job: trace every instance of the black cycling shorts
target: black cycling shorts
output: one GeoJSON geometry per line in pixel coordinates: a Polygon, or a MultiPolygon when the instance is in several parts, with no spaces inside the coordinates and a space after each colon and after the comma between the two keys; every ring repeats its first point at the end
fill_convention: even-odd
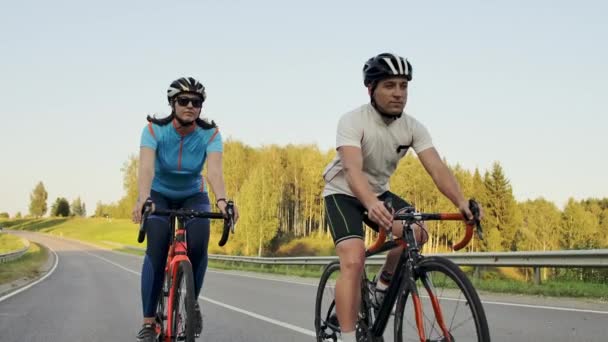
{"type": "MultiPolygon", "coordinates": [[[[360,201],[354,197],[342,194],[333,194],[325,197],[325,220],[330,229],[335,246],[341,241],[352,238],[364,238],[363,222],[377,232],[378,228],[377,224],[370,220],[367,216],[366,209],[360,201]]],[[[393,207],[395,211],[405,207],[411,206],[407,201],[388,191],[377,197],[382,201],[391,196],[393,207]]]]}

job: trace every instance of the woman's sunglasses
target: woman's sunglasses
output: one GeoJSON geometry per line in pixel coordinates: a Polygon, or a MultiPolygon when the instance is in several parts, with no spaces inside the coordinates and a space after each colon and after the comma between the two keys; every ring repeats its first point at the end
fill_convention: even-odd
{"type": "Polygon", "coordinates": [[[182,97],[178,97],[177,96],[176,101],[180,106],[184,107],[188,106],[190,102],[194,108],[201,108],[202,106],[203,100],[199,98],[182,97]]]}

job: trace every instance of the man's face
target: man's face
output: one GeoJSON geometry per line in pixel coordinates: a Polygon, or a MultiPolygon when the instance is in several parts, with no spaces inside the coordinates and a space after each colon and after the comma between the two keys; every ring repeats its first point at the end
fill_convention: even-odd
{"type": "Polygon", "coordinates": [[[382,112],[392,115],[398,115],[402,113],[407,102],[408,88],[408,81],[401,77],[394,77],[379,81],[379,82],[373,94],[373,97],[377,105],[382,112]]]}

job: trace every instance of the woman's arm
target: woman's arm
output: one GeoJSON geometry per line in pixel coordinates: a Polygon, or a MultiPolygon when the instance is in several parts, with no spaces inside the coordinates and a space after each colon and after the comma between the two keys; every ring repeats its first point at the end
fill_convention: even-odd
{"type": "MultiPolygon", "coordinates": [[[[209,185],[214,194],[216,199],[224,199],[224,201],[219,201],[216,203],[219,209],[225,214],[225,210],[227,203],[227,197],[225,189],[225,185],[223,175],[223,167],[222,152],[211,152],[208,154],[207,169],[207,177],[209,185]]],[[[235,215],[234,220],[235,224],[238,219],[238,210],[235,204],[234,209],[235,215]]]]}
{"type": "Polygon", "coordinates": [[[135,223],[139,223],[141,219],[141,210],[145,201],[150,195],[152,182],[154,177],[155,157],[155,150],[148,147],[141,147],[140,150],[138,176],[138,185],[139,193],[138,198],[133,210],[132,216],[135,223]]]}

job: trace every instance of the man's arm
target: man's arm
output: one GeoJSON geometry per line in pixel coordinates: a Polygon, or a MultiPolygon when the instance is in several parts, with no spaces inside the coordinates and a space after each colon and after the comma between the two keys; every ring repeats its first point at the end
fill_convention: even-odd
{"type": "Polygon", "coordinates": [[[368,211],[368,215],[370,219],[384,227],[389,227],[392,225],[393,217],[384,206],[383,202],[378,200],[371,188],[367,178],[362,171],[363,167],[363,159],[361,149],[353,146],[339,146],[338,151],[345,175],[350,188],[354,194],[362,203],[368,211]]]}
{"type": "Polygon", "coordinates": [[[468,206],[468,202],[465,198],[457,182],[455,177],[442,160],[435,148],[428,148],[418,154],[420,160],[425,169],[432,178],[437,187],[454,205],[458,207],[461,212],[465,213],[468,219],[472,219],[473,217],[468,206]]]}

